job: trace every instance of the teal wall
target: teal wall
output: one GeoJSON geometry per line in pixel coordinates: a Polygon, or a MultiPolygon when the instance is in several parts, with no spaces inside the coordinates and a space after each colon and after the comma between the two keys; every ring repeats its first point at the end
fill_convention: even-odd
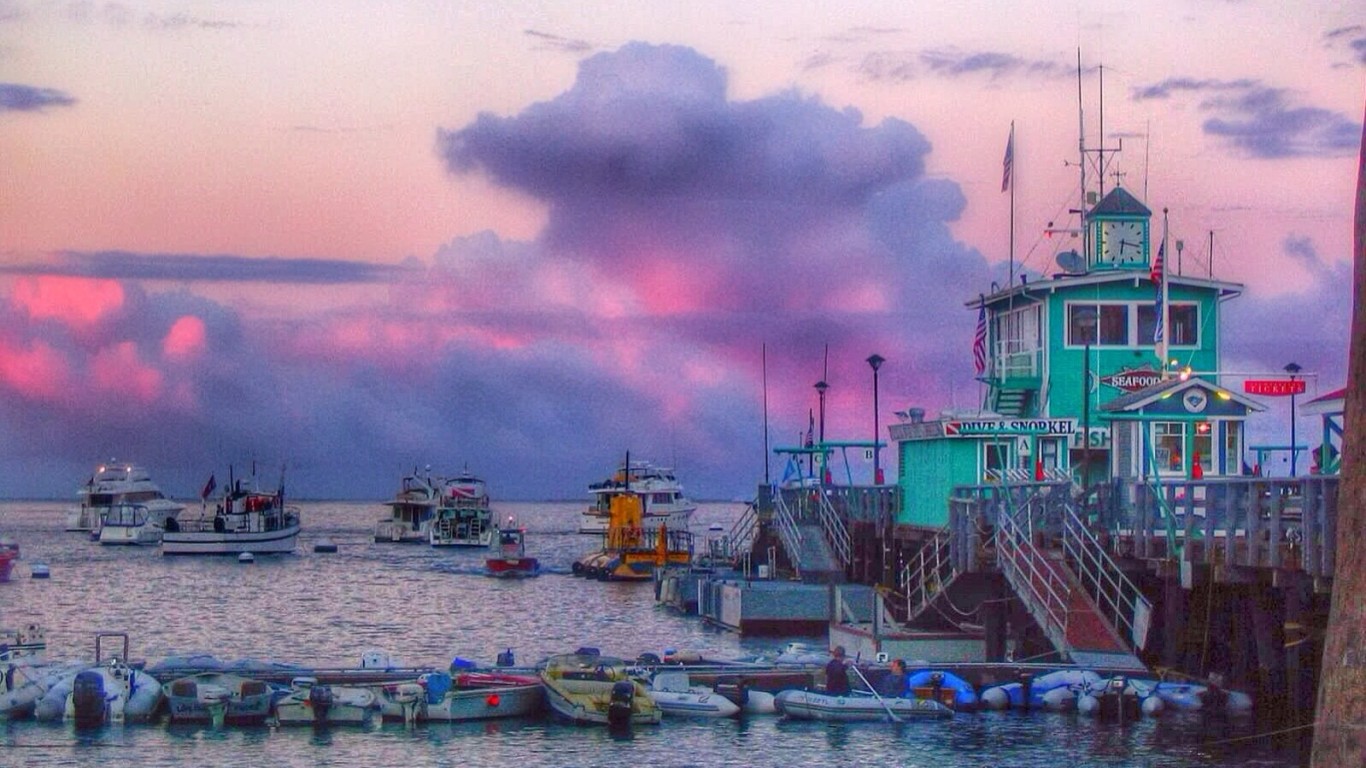
{"type": "Polygon", "coordinates": [[[898,443],[899,481],[903,494],[899,523],[938,529],[948,523],[948,499],[954,486],[977,483],[978,462],[977,453],[979,441],[971,439],[956,439],[942,438],[929,440],[909,440],[898,443]]]}

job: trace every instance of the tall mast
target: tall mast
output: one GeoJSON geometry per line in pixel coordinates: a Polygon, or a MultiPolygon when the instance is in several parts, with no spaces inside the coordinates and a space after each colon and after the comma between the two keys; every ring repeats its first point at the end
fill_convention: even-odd
{"type": "Polygon", "coordinates": [[[1081,49],[1077,48],[1077,99],[1079,158],[1078,166],[1080,175],[1079,186],[1080,199],[1078,211],[1083,241],[1084,258],[1089,261],[1091,251],[1089,227],[1087,227],[1086,186],[1086,148],[1084,134],[1084,117],[1082,85],[1081,49]]]}

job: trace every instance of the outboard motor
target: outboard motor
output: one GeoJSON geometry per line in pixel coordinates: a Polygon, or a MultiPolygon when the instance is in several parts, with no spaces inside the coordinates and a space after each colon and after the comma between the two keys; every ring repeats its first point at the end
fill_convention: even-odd
{"type": "Polygon", "coordinates": [[[309,692],[309,702],[313,711],[314,723],[321,723],[326,722],[330,710],[334,703],[334,693],[328,685],[314,685],[309,692]]]}
{"type": "Polygon", "coordinates": [[[498,654],[496,661],[496,665],[500,667],[510,667],[515,666],[515,656],[512,649],[508,648],[507,650],[498,654]]]}
{"type": "Polygon", "coordinates": [[[73,681],[72,704],[76,728],[97,727],[103,725],[106,719],[106,701],[103,676],[98,670],[86,670],[78,673],[73,681]]]}
{"type": "Polygon", "coordinates": [[[748,701],[748,689],[743,677],[737,676],[723,676],[718,678],[714,688],[715,692],[738,706],[743,710],[748,701]]]}
{"type": "Polygon", "coordinates": [[[611,691],[608,712],[608,723],[614,727],[630,726],[633,707],[633,702],[635,690],[632,681],[619,681],[613,684],[611,691]]]}

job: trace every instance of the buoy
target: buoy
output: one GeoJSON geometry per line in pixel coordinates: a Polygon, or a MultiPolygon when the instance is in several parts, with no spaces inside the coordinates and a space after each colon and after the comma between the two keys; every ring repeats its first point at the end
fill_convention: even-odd
{"type": "Polygon", "coordinates": [[[36,579],[46,579],[50,577],[49,568],[47,564],[40,562],[34,562],[30,568],[31,578],[36,579]]]}
{"type": "Polygon", "coordinates": [[[313,551],[316,553],[333,553],[337,552],[337,544],[328,538],[323,538],[314,543],[313,551]]]}
{"type": "Polygon", "coordinates": [[[238,557],[238,563],[254,563],[254,555],[250,552],[241,552],[238,557]]]}

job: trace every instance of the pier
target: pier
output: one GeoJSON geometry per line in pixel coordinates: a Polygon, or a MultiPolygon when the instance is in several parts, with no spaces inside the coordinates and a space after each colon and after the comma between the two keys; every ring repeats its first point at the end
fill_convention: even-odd
{"type": "Polygon", "coordinates": [[[948,524],[939,530],[897,523],[896,486],[764,488],[727,537],[711,543],[712,567],[665,578],[662,601],[696,611],[703,619],[741,631],[776,633],[825,621],[831,639],[870,657],[880,653],[935,661],[999,663],[1056,663],[1108,669],[1148,670],[1162,677],[1216,679],[1252,694],[1260,709],[1299,721],[1312,713],[1334,573],[1338,476],[1309,476],[1296,478],[1228,477],[1151,484],[1118,480],[1083,490],[1070,482],[1019,482],[955,487],[948,501],[948,524]],[[695,608],[667,591],[691,581],[695,608]]]}

